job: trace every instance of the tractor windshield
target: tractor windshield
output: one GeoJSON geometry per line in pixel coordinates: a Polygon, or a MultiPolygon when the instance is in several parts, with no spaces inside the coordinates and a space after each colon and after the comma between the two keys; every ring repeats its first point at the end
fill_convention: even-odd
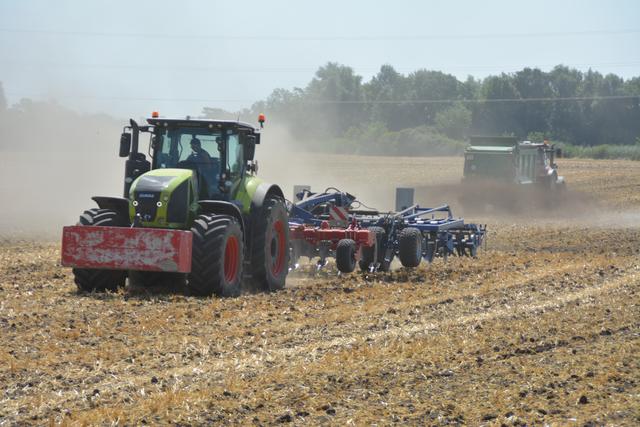
{"type": "Polygon", "coordinates": [[[221,155],[223,147],[224,135],[221,131],[213,131],[209,132],[202,129],[186,128],[161,129],[156,135],[156,146],[154,162],[154,168],[180,168],[191,169],[197,172],[200,184],[207,191],[200,191],[205,198],[219,192],[218,186],[221,170],[221,155]]]}
{"type": "Polygon", "coordinates": [[[156,168],[173,168],[180,167],[181,163],[191,163],[202,164],[215,162],[220,163],[220,151],[217,144],[222,140],[222,133],[204,133],[200,130],[194,129],[186,129],[178,128],[161,131],[159,137],[159,143],[156,147],[155,162],[156,160],[156,168]]]}

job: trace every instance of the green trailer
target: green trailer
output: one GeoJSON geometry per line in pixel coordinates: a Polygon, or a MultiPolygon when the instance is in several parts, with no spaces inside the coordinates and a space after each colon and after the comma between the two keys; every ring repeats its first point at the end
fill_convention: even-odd
{"type": "Polygon", "coordinates": [[[538,207],[553,208],[559,205],[561,201],[560,195],[566,187],[564,177],[559,176],[555,160],[560,154],[560,150],[547,142],[539,143],[527,141],[519,141],[514,137],[476,136],[470,138],[470,145],[465,149],[464,158],[463,188],[461,194],[460,201],[466,211],[480,210],[485,211],[489,208],[499,207],[512,212],[519,212],[526,209],[538,207]]]}
{"type": "Polygon", "coordinates": [[[557,165],[554,160],[560,153],[556,146],[546,143],[536,143],[528,141],[519,141],[514,137],[475,136],[470,138],[470,145],[465,149],[464,182],[476,182],[480,180],[489,180],[507,184],[526,185],[534,185],[539,188],[553,190],[565,187],[564,177],[558,175],[557,165]]]}

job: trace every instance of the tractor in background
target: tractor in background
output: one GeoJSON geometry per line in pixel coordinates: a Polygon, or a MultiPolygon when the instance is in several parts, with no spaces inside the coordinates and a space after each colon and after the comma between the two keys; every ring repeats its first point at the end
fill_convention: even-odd
{"type": "Polygon", "coordinates": [[[541,202],[543,206],[548,207],[559,201],[559,196],[566,188],[564,178],[558,174],[558,167],[554,160],[561,155],[561,150],[546,142],[538,143],[527,141],[519,141],[514,137],[476,136],[470,138],[470,144],[464,151],[463,189],[462,203],[466,210],[470,207],[476,207],[487,203],[509,208],[515,208],[524,204],[535,205],[541,202]]]}

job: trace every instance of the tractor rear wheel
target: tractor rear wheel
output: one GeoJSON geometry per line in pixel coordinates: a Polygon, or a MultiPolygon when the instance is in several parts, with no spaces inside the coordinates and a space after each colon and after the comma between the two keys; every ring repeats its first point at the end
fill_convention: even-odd
{"type": "Polygon", "coordinates": [[[402,264],[405,267],[413,268],[419,266],[422,256],[422,235],[419,229],[411,227],[401,230],[399,237],[399,257],[402,264]]]}
{"type": "Polygon", "coordinates": [[[191,229],[193,234],[192,253],[192,270],[188,278],[188,287],[194,294],[206,296],[213,294],[225,297],[232,297],[240,295],[241,290],[244,249],[243,234],[238,221],[234,217],[225,215],[205,215],[197,216],[191,229]]]}
{"type": "MultiPolygon", "coordinates": [[[[74,280],[80,292],[95,292],[113,291],[125,286],[127,272],[121,270],[91,269],[73,268],[74,280]]],[[[78,225],[87,226],[99,226],[122,227],[128,226],[127,220],[122,218],[115,210],[94,208],[87,210],[80,216],[78,225]]]]}
{"type": "Polygon", "coordinates": [[[356,244],[354,240],[350,239],[342,239],[337,243],[336,254],[336,262],[337,268],[340,272],[345,273],[350,273],[354,271],[356,264],[356,244]]]}
{"type": "Polygon", "coordinates": [[[283,199],[271,197],[266,200],[255,218],[251,246],[251,276],[253,285],[256,290],[270,292],[284,288],[289,266],[289,232],[287,211],[283,199]]]}

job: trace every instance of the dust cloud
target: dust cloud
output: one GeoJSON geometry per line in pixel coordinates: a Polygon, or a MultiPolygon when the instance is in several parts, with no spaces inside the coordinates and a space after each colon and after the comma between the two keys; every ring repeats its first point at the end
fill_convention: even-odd
{"type": "MultiPolygon", "coordinates": [[[[637,226],[640,222],[637,211],[625,211],[614,216],[591,194],[580,192],[573,187],[574,173],[568,178],[568,190],[561,199],[553,200],[538,199],[513,202],[514,193],[495,188],[476,193],[493,195],[494,200],[481,200],[465,205],[464,198],[470,191],[461,181],[463,159],[459,157],[436,157],[366,156],[311,153],[304,149],[310,145],[293,137],[288,127],[281,123],[267,122],[255,154],[259,164],[258,176],[267,181],[281,186],[287,199],[293,200],[293,185],[310,185],[313,191],[321,191],[330,186],[353,194],[366,205],[386,212],[394,208],[396,187],[415,187],[415,202],[429,207],[450,204],[455,216],[464,216],[466,222],[486,222],[501,218],[516,222],[522,220],[573,220],[589,225],[606,226],[612,222],[637,226]]],[[[79,213],[96,206],[90,197],[97,195],[122,196],[124,160],[117,156],[119,137],[122,127],[129,120],[100,116],[85,116],[70,112],[44,115],[35,108],[13,118],[4,116],[0,128],[0,196],[3,202],[0,217],[0,238],[58,239],[62,226],[76,223],[79,213]]],[[[146,151],[148,144],[146,137],[141,137],[141,149],[146,151]]]]}
{"type": "Polygon", "coordinates": [[[393,185],[386,185],[388,191],[378,191],[382,183],[372,186],[371,177],[367,172],[368,167],[361,165],[367,158],[362,156],[357,163],[351,164],[349,160],[352,156],[342,156],[308,152],[303,149],[309,144],[293,137],[287,127],[282,125],[274,125],[265,128],[262,135],[262,142],[255,152],[259,165],[258,176],[271,183],[278,184],[289,201],[294,199],[293,189],[294,185],[310,185],[313,192],[321,192],[331,186],[353,194],[366,203],[391,209],[393,201],[393,185]]]}
{"type": "Polygon", "coordinates": [[[265,125],[262,136],[262,142],[255,152],[259,165],[258,176],[271,183],[277,184],[282,188],[286,198],[292,201],[294,197],[293,190],[294,185],[310,185],[313,192],[322,192],[330,186],[356,195],[359,200],[370,206],[383,210],[393,209],[396,183],[390,181],[382,173],[376,174],[376,165],[383,157],[372,157],[313,153],[305,150],[308,144],[293,137],[287,126],[281,124],[265,125]]]}
{"type": "Polygon", "coordinates": [[[33,108],[2,117],[6,121],[0,130],[0,194],[3,209],[0,215],[0,237],[35,239],[50,239],[59,237],[62,225],[75,224],[83,211],[96,206],[90,198],[95,195],[121,195],[124,171],[124,164],[117,155],[121,126],[118,121],[107,116],[84,116],[51,107],[45,108],[33,108]]]}

